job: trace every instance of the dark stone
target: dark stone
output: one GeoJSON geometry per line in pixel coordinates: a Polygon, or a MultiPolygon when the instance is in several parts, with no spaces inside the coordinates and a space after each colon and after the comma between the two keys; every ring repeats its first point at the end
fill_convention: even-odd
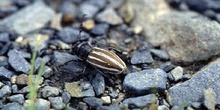
{"type": "Polygon", "coordinates": [[[104,23],[102,24],[97,24],[91,31],[91,33],[97,35],[97,36],[106,35],[109,29],[109,25],[104,23]]]}
{"type": "Polygon", "coordinates": [[[70,101],[71,97],[69,93],[67,92],[63,92],[62,95],[63,103],[66,104],[70,101]]]}
{"type": "Polygon", "coordinates": [[[167,52],[162,50],[156,49],[150,49],[150,52],[154,55],[158,57],[163,60],[168,60],[169,58],[169,56],[167,52]]]}
{"type": "Polygon", "coordinates": [[[15,69],[15,71],[19,72],[23,72],[27,74],[28,74],[28,73],[30,69],[30,64],[25,60],[23,56],[21,56],[17,50],[10,50],[8,53],[9,60],[9,64],[15,69]]]}
{"type": "Polygon", "coordinates": [[[11,43],[9,42],[5,44],[4,45],[0,50],[0,55],[4,55],[9,49],[11,47],[11,43]]]}
{"type": "Polygon", "coordinates": [[[107,2],[107,0],[103,0],[99,1],[95,0],[86,0],[85,2],[89,4],[92,4],[98,7],[100,8],[98,9],[104,8],[106,6],[107,2]]]}
{"type": "Polygon", "coordinates": [[[183,2],[185,2],[191,10],[193,10],[197,11],[201,13],[208,9],[208,0],[192,0],[194,1],[190,0],[183,0],[183,2]]]}
{"type": "Polygon", "coordinates": [[[77,6],[73,3],[70,1],[65,1],[60,7],[59,12],[63,13],[64,14],[69,14],[75,16],[77,15],[78,11],[77,6]]]}
{"type": "Polygon", "coordinates": [[[0,33],[0,42],[9,42],[10,41],[9,37],[9,33],[0,33]]]}
{"type": "Polygon", "coordinates": [[[127,105],[131,108],[137,108],[138,107],[139,108],[146,107],[153,103],[155,103],[159,100],[158,99],[155,94],[148,94],[150,95],[141,96],[132,98],[128,98],[123,101],[123,104],[127,105]]]}
{"type": "Polygon", "coordinates": [[[98,97],[100,95],[104,92],[105,88],[105,83],[104,78],[99,72],[98,75],[97,73],[95,77],[92,81],[92,84],[95,92],[98,97]]]}
{"type": "Polygon", "coordinates": [[[92,4],[86,3],[82,3],[80,6],[80,13],[85,14],[86,14],[86,18],[93,18],[95,14],[99,11],[99,7],[96,6],[92,4]]]}
{"type": "Polygon", "coordinates": [[[31,0],[12,0],[15,5],[21,8],[22,7],[29,5],[31,2],[31,0]]]}
{"type": "Polygon", "coordinates": [[[8,100],[12,102],[16,102],[22,105],[24,102],[24,95],[22,94],[16,94],[18,95],[13,95],[7,98],[8,100]]]}
{"type": "Polygon", "coordinates": [[[87,98],[83,98],[83,101],[93,108],[94,109],[95,109],[103,104],[103,100],[100,99],[95,97],[85,97],[87,98]]]}
{"type": "Polygon", "coordinates": [[[16,74],[10,71],[4,67],[0,67],[0,80],[9,80],[12,79],[10,78],[16,74]]]}
{"type": "Polygon", "coordinates": [[[11,94],[11,88],[8,86],[7,85],[3,86],[0,90],[0,99],[10,94],[11,94]]]}
{"type": "Polygon", "coordinates": [[[17,85],[13,85],[11,86],[12,92],[13,93],[17,93],[18,91],[18,86],[17,85]]]}
{"type": "Polygon", "coordinates": [[[137,52],[136,50],[136,53],[132,56],[131,60],[131,63],[134,64],[138,64],[149,63],[153,63],[154,61],[149,50],[146,46],[141,47],[137,52]]]}
{"type": "Polygon", "coordinates": [[[11,103],[9,103],[3,106],[4,107],[0,109],[2,110],[25,110],[25,108],[21,105],[15,102],[11,103]]]}
{"type": "Polygon", "coordinates": [[[121,110],[121,109],[118,105],[112,104],[114,105],[104,106],[100,106],[95,110],[121,110]]]}
{"type": "Polygon", "coordinates": [[[161,92],[166,89],[167,77],[167,73],[160,69],[147,69],[139,72],[131,73],[126,75],[123,83],[123,87],[126,92],[130,92],[136,94],[143,94],[157,92],[161,92]]]}
{"type": "Polygon", "coordinates": [[[170,62],[166,62],[166,63],[160,65],[160,69],[161,69],[168,73],[169,72],[176,67],[170,62]]]}

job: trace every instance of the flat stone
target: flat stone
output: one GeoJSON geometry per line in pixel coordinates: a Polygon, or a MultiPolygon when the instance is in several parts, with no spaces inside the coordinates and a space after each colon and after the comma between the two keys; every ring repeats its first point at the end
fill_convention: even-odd
{"type": "Polygon", "coordinates": [[[21,105],[15,102],[11,103],[8,103],[1,108],[1,110],[25,110],[25,108],[21,105]]]}
{"type": "Polygon", "coordinates": [[[178,80],[182,79],[183,75],[183,68],[179,66],[178,66],[175,68],[170,72],[174,78],[175,81],[179,81],[178,80]]]}
{"type": "Polygon", "coordinates": [[[136,107],[140,108],[149,106],[149,105],[158,101],[158,98],[155,96],[157,95],[151,94],[143,96],[142,96],[130,98],[125,99],[122,103],[129,106],[131,108],[136,108],[136,107]]]}
{"type": "Polygon", "coordinates": [[[131,63],[134,64],[138,64],[149,63],[153,63],[154,61],[149,50],[146,46],[141,47],[140,49],[137,49],[139,50],[135,52],[131,59],[131,63]]]}
{"type": "Polygon", "coordinates": [[[167,98],[169,102],[172,106],[175,105],[187,104],[194,102],[203,102],[204,96],[204,90],[208,88],[212,88],[216,94],[216,103],[220,103],[220,95],[219,91],[220,87],[219,83],[220,83],[219,77],[220,75],[220,59],[216,59],[216,60],[212,62],[206,66],[196,73],[195,74],[191,79],[182,83],[177,84],[172,87],[168,89],[168,93],[169,93],[167,98]]]}
{"type": "Polygon", "coordinates": [[[160,69],[147,69],[139,72],[131,73],[126,75],[123,84],[123,88],[126,92],[130,92],[136,94],[141,94],[152,93],[152,91],[156,92],[160,92],[166,89],[167,75],[167,73],[160,69]]]}
{"type": "Polygon", "coordinates": [[[10,50],[8,53],[9,60],[9,64],[12,66],[15,71],[19,72],[23,72],[27,74],[28,74],[28,73],[30,69],[30,64],[25,60],[23,56],[20,55],[18,51],[14,49],[15,50],[10,50]]]}
{"type": "Polygon", "coordinates": [[[61,97],[50,97],[48,98],[51,103],[52,107],[55,109],[62,109],[66,106],[65,105],[63,102],[61,97]]]}
{"type": "Polygon", "coordinates": [[[155,49],[150,49],[150,52],[156,56],[163,60],[168,60],[169,58],[169,56],[167,52],[163,50],[155,49]]]}
{"type": "Polygon", "coordinates": [[[66,104],[70,101],[71,97],[69,93],[67,92],[63,92],[62,95],[63,103],[66,104]]]}
{"type": "Polygon", "coordinates": [[[49,21],[51,20],[55,13],[55,11],[46,5],[45,5],[43,1],[40,0],[33,3],[33,4],[28,6],[24,8],[12,15],[6,18],[1,21],[0,22],[0,31],[5,32],[10,32],[8,33],[23,35],[28,33],[39,29],[46,25],[48,22],[49,21]]]}
{"type": "Polygon", "coordinates": [[[4,67],[0,67],[0,79],[3,80],[10,80],[12,77],[13,76],[16,74],[14,73],[11,71],[10,71],[4,67]]]}
{"type": "Polygon", "coordinates": [[[78,82],[67,83],[66,81],[65,86],[65,90],[70,93],[71,96],[74,97],[78,97],[78,98],[82,97],[91,96],[95,96],[95,93],[92,86],[89,82],[85,81],[76,81],[78,82]]]}
{"type": "Polygon", "coordinates": [[[118,25],[123,23],[122,18],[119,17],[116,12],[113,8],[106,8],[105,10],[101,12],[96,16],[96,20],[100,22],[105,22],[111,25],[118,25]]]}
{"type": "Polygon", "coordinates": [[[110,104],[111,103],[111,99],[110,96],[102,96],[101,99],[103,100],[104,104],[110,104]]]}
{"type": "Polygon", "coordinates": [[[16,102],[22,105],[24,102],[24,95],[22,94],[16,94],[18,95],[13,95],[7,98],[9,100],[12,102],[16,102]]]}
{"type": "Polygon", "coordinates": [[[0,90],[0,98],[2,98],[6,96],[11,94],[11,88],[8,86],[7,85],[3,86],[0,90]]]}
{"type": "Polygon", "coordinates": [[[0,42],[9,42],[10,41],[9,37],[9,33],[0,33],[0,42]]]}
{"type": "Polygon", "coordinates": [[[36,100],[36,110],[49,110],[50,108],[50,101],[40,98],[39,98],[37,99],[36,100]]]}
{"type": "Polygon", "coordinates": [[[207,88],[209,89],[204,90],[204,104],[206,107],[207,108],[210,110],[215,110],[215,107],[217,103],[216,102],[216,95],[215,91],[211,88],[207,88]]]}
{"type": "Polygon", "coordinates": [[[42,97],[47,98],[47,97],[51,97],[58,96],[61,91],[61,90],[55,87],[48,86],[44,86],[46,87],[42,88],[42,90],[40,90],[40,91],[42,95],[42,97]]]}
{"type": "Polygon", "coordinates": [[[95,77],[92,81],[92,85],[97,96],[101,95],[104,91],[105,89],[105,81],[103,76],[99,73],[98,74],[97,73],[95,77]]]}
{"type": "Polygon", "coordinates": [[[112,104],[108,106],[100,106],[95,110],[121,110],[121,109],[118,105],[114,104],[112,104]]]}
{"type": "Polygon", "coordinates": [[[103,100],[100,99],[95,97],[85,97],[87,98],[83,98],[83,101],[93,108],[94,109],[95,109],[103,104],[103,100]]]}

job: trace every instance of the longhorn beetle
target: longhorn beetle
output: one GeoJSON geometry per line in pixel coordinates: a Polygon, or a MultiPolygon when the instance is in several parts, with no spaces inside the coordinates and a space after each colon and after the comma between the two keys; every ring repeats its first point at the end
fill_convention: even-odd
{"type": "MultiPolygon", "coordinates": [[[[112,52],[111,51],[96,47],[92,47],[88,42],[81,42],[80,40],[82,29],[82,23],[85,16],[85,13],[82,17],[82,20],[80,24],[80,28],[79,33],[77,37],[78,41],[73,45],[71,49],[68,49],[69,51],[70,50],[72,54],[76,54],[78,57],[87,62],[94,67],[98,68],[99,69],[104,72],[114,74],[119,74],[125,71],[127,68],[126,64],[114,53],[112,52]]],[[[66,49],[65,49],[62,50],[68,50],[66,49]]],[[[56,50],[55,48],[54,50],[56,50]]]]}

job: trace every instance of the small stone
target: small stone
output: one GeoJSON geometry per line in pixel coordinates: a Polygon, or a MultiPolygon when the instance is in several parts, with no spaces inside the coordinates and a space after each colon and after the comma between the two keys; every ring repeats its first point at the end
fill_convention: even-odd
{"type": "Polygon", "coordinates": [[[55,109],[62,109],[66,106],[65,105],[63,102],[61,97],[50,97],[48,98],[51,103],[52,107],[55,109]]]}
{"type": "Polygon", "coordinates": [[[91,33],[97,35],[97,36],[106,35],[109,29],[109,25],[105,23],[101,24],[97,24],[91,31],[91,33]]]}
{"type": "Polygon", "coordinates": [[[53,71],[50,67],[46,66],[45,65],[44,70],[42,75],[44,78],[48,78],[53,75],[54,72],[53,71]]]}
{"type": "Polygon", "coordinates": [[[70,101],[71,97],[69,93],[67,92],[63,92],[62,95],[63,103],[66,104],[70,101]]]}
{"type": "Polygon", "coordinates": [[[9,34],[7,33],[0,33],[0,42],[5,42],[5,43],[10,41],[9,36],[9,34]]]}
{"type": "Polygon", "coordinates": [[[85,97],[87,98],[83,98],[83,101],[93,108],[94,109],[95,109],[103,104],[103,100],[100,99],[95,97],[85,97]]]}
{"type": "Polygon", "coordinates": [[[16,85],[12,85],[11,90],[12,88],[12,93],[17,93],[18,91],[18,86],[16,85]]]}
{"type": "Polygon", "coordinates": [[[106,6],[107,2],[107,0],[103,0],[99,1],[95,0],[86,0],[86,3],[95,5],[97,7],[100,9],[102,9],[106,6]]]}
{"type": "Polygon", "coordinates": [[[24,95],[22,94],[16,94],[18,95],[13,95],[7,98],[8,100],[12,102],[16,102],[22,105],[24,102],[24,95]]]}
{"type": "Polygon", "coordinates": [[[133,32],[136,34],[141,34],[139,33],[143,32],[143,27],[139,25],[138,25],[133,28],[133,32]]]}
{"type": "Polygon", "coordinates": [[[12,15],[4,19],[0,22],[0,31],[5,32],[10,32],[8,33],[23,35],[28,33],[39,29],[45,26],[51,19],[54,15],[55,14],[54,10],[49,7],[48,6],[44,4],[44,2],[40,0],[41,1],[37,1],[30,5],[24,8],[12,15]]]}
{"type": "Polygon", "coordinates": [[[100,106],[95,110],[122,110],[118,105],[114,104],[107,106],[100,106]]]}
{"type": "Polygon", "coordinates": [[[176,67],[170,62],[165,62],[167,63],[164,63],[160,65],[160,69],[161,69],[168,73],[169,72],[176,67]]]}
{"type": "Polygon", "coordinates": [[[41,34],[32,34],[27,37],[29,38],[26,38],[26,39],[28,43],[31,48],[32,52],[36,51],[35,50],[35,47],[37,44],[38,48],[38,52],[39,52],[43,49],[47,47],[47,43],[49,39],[49,35],[43,34],[45,35],[41,34]]]}
{"type": "Polygon", "coordinates": [[[74,3],[73,3],[70,1],[64,1],[62,5],[60,7],[59,12],[65,14],[69,14],[73,16],[77,15],[77,10],[78,12],[77,7],[74,3]]]}
{"type": "Polygon", "coordinates": [[[209,110],[215,110],[215,107],[217,103],[216,102],[216,96],[215,91],[211,88],[207,88],[209,89],[204,90],[204,103],[205,107],[209,110]]]}
{"type": "Polygon", "coordinates": [[[161,106],[158,106],[157,110],[170,110],[167,106],[163,105],[159,105],[161,106]]]}
{"type": "Polygon", "coordinates": [[[4,67],[8,68],[9,64],[8,63],[8,58],[5,56],[0,56],[0,67],[4,67]]]}
{"type": "Polygon", "coordinates": [[[90,19],[83,22],[83,27],[87,29],[88,30],[90,30],[95,27],[95,23],[93,19],[90,19]]]}
{"type": "Polygon", "coordinates": [[[10,50],[8,53],[9,61],[10,65],[15,69],[15,71],[19,72],[23,72],[27,74],[28,74],[28,73],[30,69],[30,64],[25,60],[23,56],[20,55],[18,51],[14,49],[15,50],[10,50]]]}
{"type": "Polygon", "coordinates": [[[9,103],[5,105],[0,109],[2,110],[25,110],[25,108],[21,105],[15,102],[11,103],[9,103]]]}
{"type": "Polygon", "coordinates": [[[39,57],[37,57],[35,61],[35,73],[37,71],[43,62],[43,59],[39,57]]]}
{"type": "Polygon", "coordinates": [[[111,99],[110,96],[102,96],[101,98],[104,102],[106,104],[110,104],[111,103],[111,99]]]}
{"type": "Polygon", "coordinates": [[[98,97],[100,95],[104,92],[105,88],[105,83],[104,78],[99,72],[98,75],[97,73],[95,77],[92,81],[92,84],[95,92],[98,97]]]}
{"type": "Polygon", "coordinates": [[[184,74],[182,78],[183,80],[187,80],[191,79],[192,75],[190,74],[184,74]]]}
{"type": "Polygon", "coordinates": [[[177,81],[181,79],[182,79],[183,73],[183,68],[179,66],[178,66],[175,68],[170,72],[174,78],[175,81],[177,81]]]}
{"type": "Polygon", "coordinates": [[[0,80],[9,80],[16,74],[10,71],[4,67],[0,67],[0,80]]]}
{"type": "Polygon", "coordinates": [[[44,99],[39,98],[37,99],[36,100],[36,110],[49,110],[50,108],[50,102],[44,99]]]}
{"type": "Polygon", "coordinates": [[[129,106],[130,108],[134,108],[139,107],[139,108],[146,107],[153,103],[156,103],[158,100],[159,99],[155,96],[157,95],[151,94],[143,96],[141,96],[132,98],[128,98],[123,101],[122,103],[129,106]]]}
{"type": "MultiPolygon", "coordinates": [[[[79,30],[68,27],[63,28],[58,34],[58,37],[63,41],[66,43],[72,43],[77,42],[78,38],[77,37],[79,33],[79,30]]],[[[89,34],[85,33],[87,32],[82,32],[81,35],[80,40],[84,40],[89,38],[90,37],[89,34]]]]}
{"type": "Polygon", "coordinates": [[[155,92],[161,92],[166,89],[167,77],[167,73],[160,69],[147,69],[139,72],[131,73],[126,75],[123,83],[123,87],[126,92],[130,92],[136,94],[143,94],[155,92]]]}
{"type": "Polygon", "coordinates": [[[29,92],[29,88],[30,87],[26,86],[21,89],[17,91],[17,93],[24,94],[28,93],[29,92]]]}
{"type": "Polygon", "coordinates": [[[80,9],[81,13],[86,14],[86,17],[89,18],[93,18],[95,14],[99,11],[99,8],[96,6],[92,4],[87,3],[83,3],[80,5],[80,9]]]}
{"type": "Polygon", "coordinates": [[[11,88],[8,86],[7,85],[3,86],[0,90],[0,98],[2,98],[10,94],[11,94],[11,88]]]}
{"type": "Polygon", "coordinates": [[[46,87],[42,88],[42,90],[40,90],[40,91],[42,95],[42,97],[47,98],[47,97],[51,97],[58,96],[61,91],[61,90],[55,87],[48,86],[44,86],[46,87]]]}
{"type": "MultiPolygon", "coordinates": [[[[130,23],[134,18],[135,16],[135,12],[131,5],[127,4],[126,4],[122,6],[119,11],[120,13],[123,17],[126,23],[130,23]]],[[[137,29],[134,28],[134,33],[136,34],[142,31],[143,31],[143,26],[141,30],[141,28],[137,29]]],[[[140,25],[139,27],[141,27],[140,25]]]]}
{"type": "Polygon", "coordinates": [[[132,64],[136,64],[149,63],[153,63],[154,60],[153,59],[151,55],[149,50],[148,50],[146,46],[141,47],[133,56],[132,55],[131,62],[132,64]]]}
{"type": "Polygon", "coordinates": [[[118,93],[116,91],[112,91],[114,92],[109,93],[109,96],[112,98],[117,98],[118,97],[118,93]]]}
{"type": "Polygon", "coordinates": [[[78,82],[67,83],[66,81],[65,86],[65,90],[70,93],[71,96],[74,97],[78,97],[78,98],[82,97],[91,96],[95,96],[95,94],[92,86],[89,82],[85,81],[76,81],[78,82]]]}
{"type": "Polygon", "coordinates": [[[108,3],[109,7],[111,7],[117,9],[119,8],[124,4],[125,0],[108,0],[109,4],[108,3]]]}
{"type": "Polygon", "coordinates": [[[106,8],[105,10],[101,12],[97,15],[96,20],[100,22],[105,22],[111,25],[118,25],[123,23],[122,19],[117,15],[115,10],[112,8],[106,8]]]}
{"type": "Polygon", "coordinates": [[[27,75],[25,74],[20,74],[22,75],[18,75],[16,78],[16,84],[21,85],[27,85],[28,83],[28,79],[29,79],[27,75]]]}
{"type": "Polygon", "coordinates": [[[198,109],[201,107],[202,103],[200,102],[192,102],[191,105],[193,108],[198,109]]]}
{"type": "Polygon", "coordinates": [[[167,52],[162,50],[156,49],[151,49],[150,52],[154,55],[162,59],[163,60],[168,60],[169,58],[169,56],[167,52]]]}

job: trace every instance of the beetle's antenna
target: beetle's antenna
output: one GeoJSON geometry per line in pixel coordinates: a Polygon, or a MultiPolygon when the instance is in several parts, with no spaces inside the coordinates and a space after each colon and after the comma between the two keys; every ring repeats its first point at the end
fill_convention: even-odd
{"type": "Polygon", "coordinates": [[[82,30],[83,24],[83,22],[85,18],[86,14],[83,14],[80,22],[80,26],[79,33],[77,37],[78,41],[80,40],[82,30]]]}

